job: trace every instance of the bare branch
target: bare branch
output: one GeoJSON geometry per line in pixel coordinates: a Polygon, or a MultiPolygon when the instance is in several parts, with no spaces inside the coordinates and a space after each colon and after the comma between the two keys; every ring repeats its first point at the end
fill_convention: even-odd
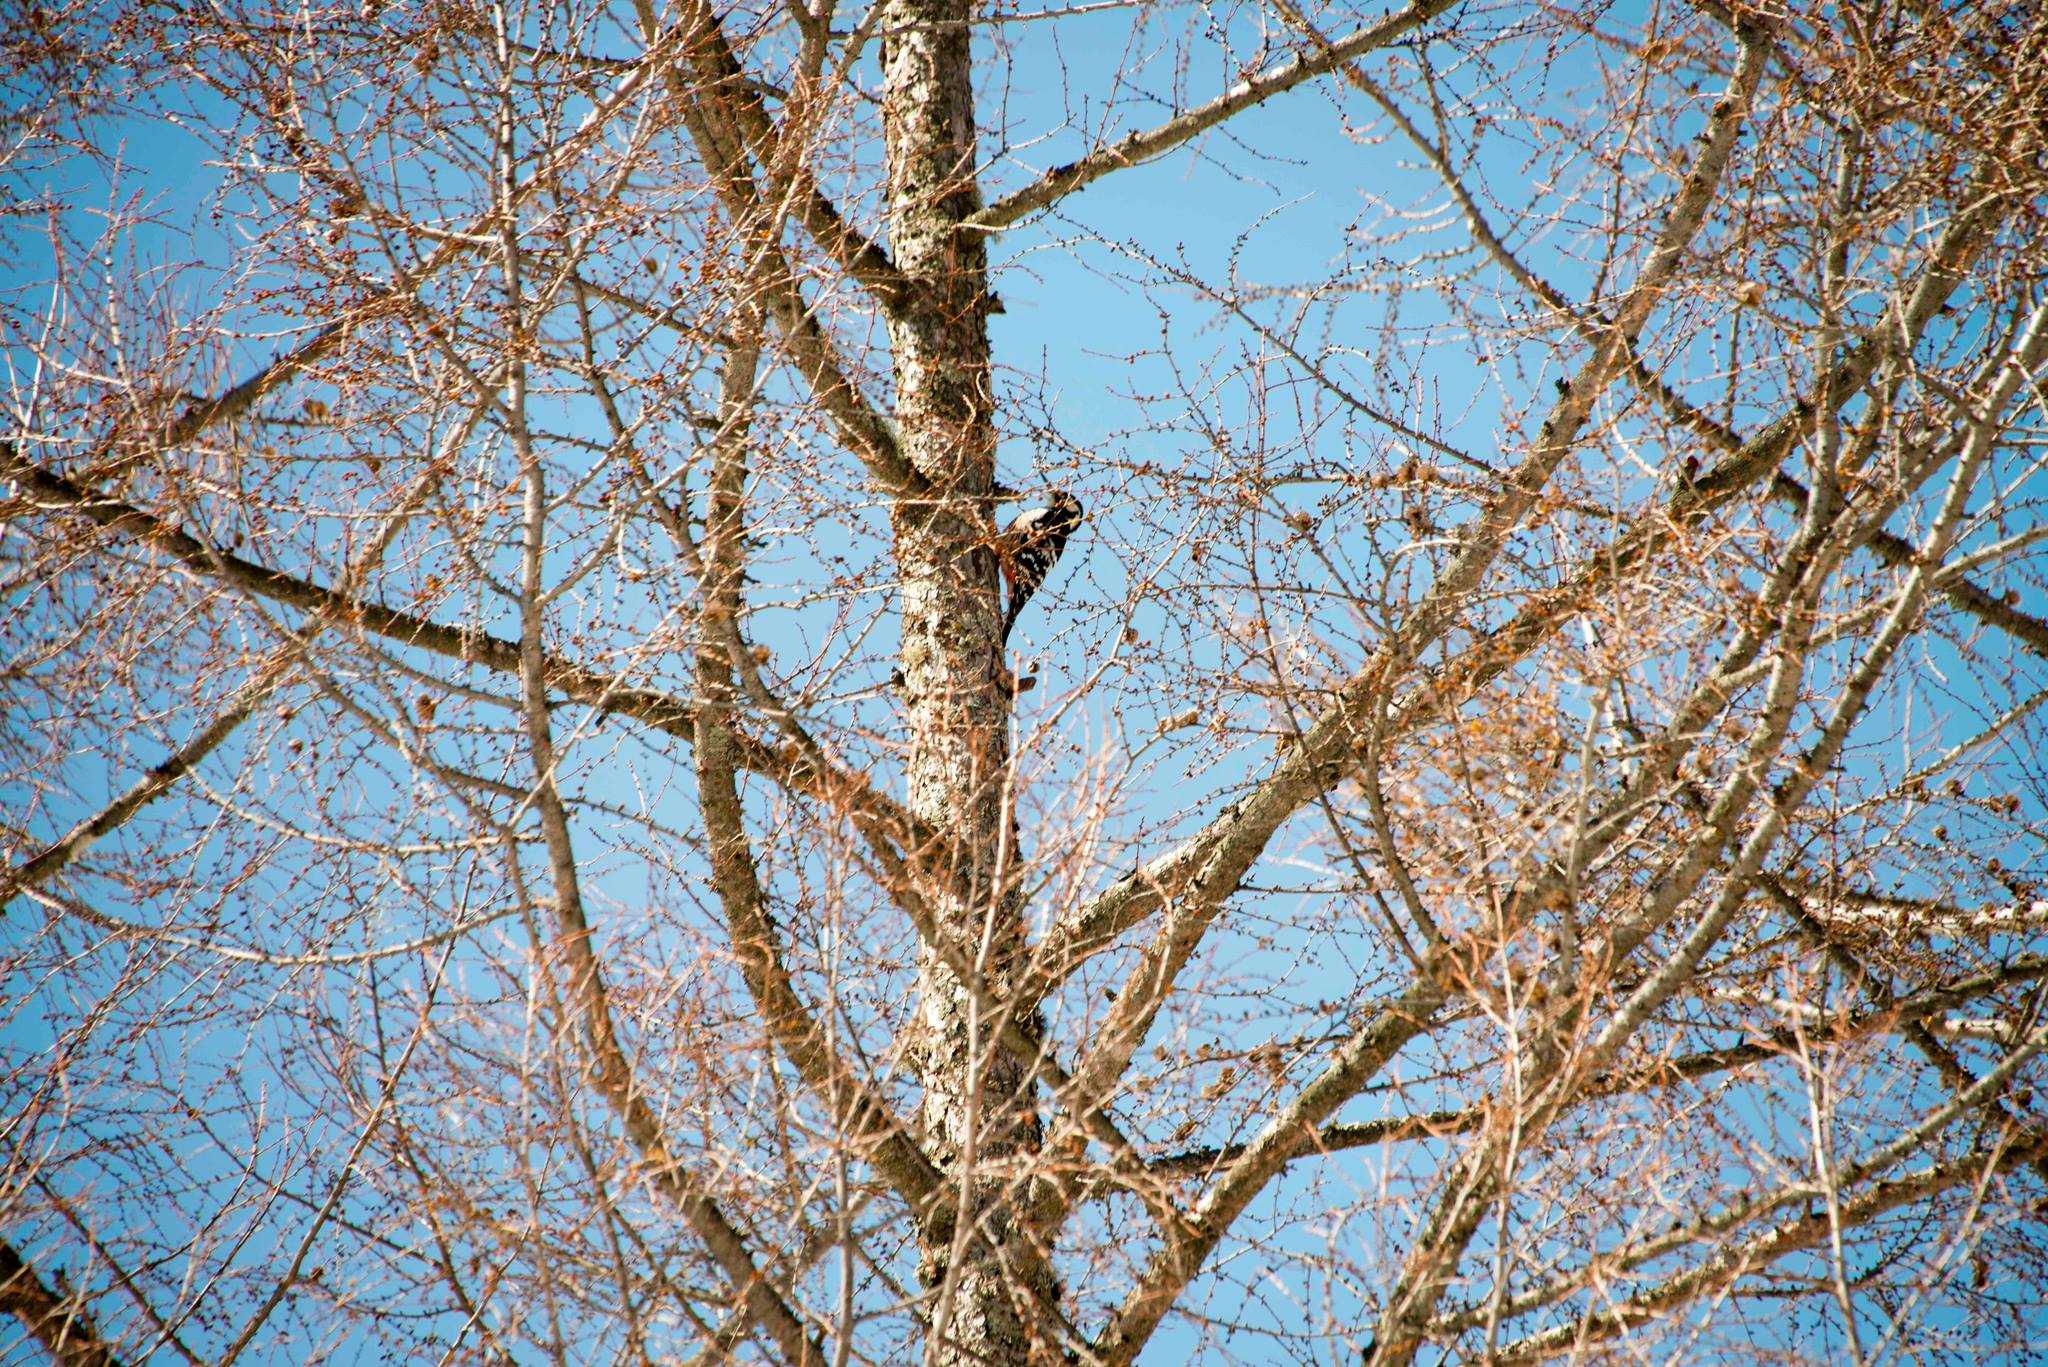
{"type": "Polygon", "coordinates": [[[13,1314],[62,1367],[115,1367],[120,1362],[74,1294],[59,1294],[24,1260],[11,1242],[0,1241],[0,1313],[13,1314]]]}
{"type": "MultiPolygon", "coordinates": [[[[11,443],[0,442],[0,471],[54,506],[84,517],[111,532],[144,542],[201,576],[292,607],[320,613],[433,655],[511,675],[519,670],[517,645],[479,630],[444,625],[336,591],[205,544],[131,504],[86,489],[25,459],[11,443]]],[[[800,755],[747,738],[737,752],[745,768],[825,802],[830,810],[857,808],[894,833],[907,859],[930,857],[937,840],[890,799],[850,774],[821,772],[800,755]]],[[[694,706],[662,692],[634,687],[549,652],[542,659],[548,688],[608,713],[636,718],[685,741],[695,736],[694,706]]]]}
{"type": "MultiPolygon", "coordinates": [[[[1507,1363],[1537,1362],[1607,1340],[1647,1321],[1650,1316],[1724,1290],[1789,1254],[1817,1246],[1829,1238],[1830,1218],[1822,1213],[1793,1217],[1723,1249],[1696,1266],[1626,1297],[1620,1304],[1591,1313],[1568,1324],[1501,1347],[1494,1359],[1507,1363]]],[[[1845,1225],[1863,1225],[1888,1212],[1951,1189],[1976,1182],[2015,1163],[2035,1161],[2048,1154],[2048,1138],[2040,1137],[1933,1164],[1899,1177],[1880,1180],[1844,1202],[1839,1216],[1845,1225]]],[[[1803,1184],[1704,1223],[1703,1234],[1806,1200],[1815,1193],[1803,1184]]],[[[1648,1252],[1632,1250],[1615,1261],[1622,1266],[1648,1259],[1648,1252]]],[[[1518,1300],[1511,1313],[1531,1309],[1518,1300]]]]}
{"type": "Polygon", "coordinates": [[[1243,81],[1204,104],[1148,129],[1135,132],[1074,162],[1054,168],[1032,184],[1008,194],[969,218],[964,226],[987,233],[1006,228],[1116,170],[1148,161],[1182,144],[1236,114],[1337,68],[1341,63],[1394,42],[1451,8],[1457,0],[1413,0],[1405,9],[1329,43],[1313,56],[1299,55],[1243,81]]]}

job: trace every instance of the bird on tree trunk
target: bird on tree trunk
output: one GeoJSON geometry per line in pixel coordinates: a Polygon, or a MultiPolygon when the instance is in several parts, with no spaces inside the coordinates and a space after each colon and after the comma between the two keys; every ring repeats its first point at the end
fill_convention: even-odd
{"type": "MultiPolygon", "coordinates": [[[[1007,595],[1000,649],[1007,656],[1007,642],[1024,607],[1042,586],[1085,515],[1083,505],[1073,494],[1060,489],[1044,504],[1019,513],[993,542],[1007,595]]],[[[1006,658],[998,662],[999,677],[1011,694],[1031,686],[1033,680],[1020,681],[1008,670],[1006,658]]]]}

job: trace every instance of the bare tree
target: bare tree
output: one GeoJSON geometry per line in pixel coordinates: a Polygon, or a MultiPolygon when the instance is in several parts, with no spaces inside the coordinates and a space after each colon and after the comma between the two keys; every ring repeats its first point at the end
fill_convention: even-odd
{"type": "Polygon", "coordinates": [[[1395,7],[881,4],[275,3],[22,5],[8,19],[1,660],[7,1078],[0,1309],[56,1359],[895,1362],[2018,1358],[2042,1339],[2048,1011],[2042,462],[2048,458],[2048,19],[2035,4],[1561,6],[1422,0],[1395,7]],[[1089,515],[1007,646],[1002,531],[1015,503],[1072,490],[1089,515]]]}

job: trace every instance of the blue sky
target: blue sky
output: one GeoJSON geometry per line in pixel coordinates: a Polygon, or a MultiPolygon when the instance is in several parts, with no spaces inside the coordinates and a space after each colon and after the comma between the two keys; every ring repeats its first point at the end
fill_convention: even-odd
{"type": "MultiPolygon", "coordinates": [[[[1354,258],[1354,226],[1432,197],[1400,145],[1347,136],[1360,101],[1321,84],[1282,96],[1186,149],[1112,176],[997,240],[991,252],[1005,309],[991,326],[1007,402],[1000,474],[1012,484],[1072,483],[1090,503],[1091,523],[1020,630],[1021,648],[1046,662],[1041,690],[1024,698],[1020,724],[1047,727],[1041,750],[1049,802],[1073,767],[1102,754],[1113,768],[1137,752],[1115,834],[1186,827],[1271,760],[1269,747],[1152,736],[1158,720],[1184,703],[1156,671],[1111,672],[1084,698],[1069,696],[1113,650],[1127,619],[1145,641],[1170,643],[1207,669],[1225,666],[1225,643],[1197,632],[1179,638],[1170,595],[1137,591],[1132,568],[1166,552],[1176,491],[1199,486],[1213,458],[1180,387],[1209,396],[1204,420],[1282,449],[1327,398],[1266,410],[1260,339],[1187,288],[1162,283],[1150,261],[1254,288],[1312,281],[1343,265],[1375,288],[1386,283],[1354,258]]],[[[114,174],[74,161],[43,184],[82,226],[115,197],[151,206],[110,270],[166,277],[186,300],[204,300],[239,252],[232,230],[206,214],[212,174],[194,138],[163,117],[135,117],[107,126],[114,174]]],[[[994,160],[987,177],[991,198],[1034,170],[1082,151],[1125,58],[1131,11],[1114,10],[1061,22],[1011,25],[1009,62],[984,68],[987,107],[1005,104],[1012,128],[1044,137],[994,160]]],[[[1319,307],[1308,334],[1337,349],[1332,362],[1376,401],[1411,404],[1412,419],[1443,439],[1487,452],[1521,419],[1501,409],[1503,390],[1464,355],[1389,354],[1386,344],[1445,317],[1425,287],[1405,296],[1400,329],[1382,333],[1376,295],[1319,307]]],[[[1255,989],[1194,1030],[1195,1043],[1287,1027],[1286,1007],[1354,993],[1367,966],[1332,954],[1315,896],[1247,899],[1245,927],[1217,950],[1255,989]]],[[[1339,1237],[1303,1216],[1274,1236],[1304,1258],[1267,1267],[1242,1253],[1220,1260],[1197,1303],[1220,1316],[1265,1317],[1228,1339],[1179,1324],[1162,1333],[1147,1361],[1178,1362],[1202,1342],[1217,1361],[1283,1361],[1262,1327],[1286,1333],[1317,1312],[1343,1320],[1365,1292],[1304,1274],[1320,1240],[1339,1237]],[[1303,1306],[1294,1324],[1274,1308],[1303,1306]]],[[[587,796],[610,798],[656,774],[653,791],[632,793],[656,822],[687,830],[694,808],[661,741],[619,740],[616,724],[585,743],[572,781],[587,796]]],[[[1261,1206],[1310,1211],[1323,1184],[1363,1192],[1381,1180],[1427,1177],[1438,1151],[1422,1144],[1394,1154],[1367,1150],[1280,1184],[1261,1206]]],[[[1253,10],[1219,17],[1233,40],[1233,57],[1195,60],[1174,89],[1124,93],[1121,127],[1142,126],[1217,89],[1235,62],[1263,51],[1253,10]]],[[[403,765],[376,766],[373,746],[351,768],[354,801],[419,837],[460,828],[408,785],[403,765]]],[[[623,913],[646,900],[665,873],[606,843],[594,820],[582,843],[600,902],[623,913]]],[[[296,896],[347,900],[322,868],[264,876],[229,898],[229,922],[262,939],[267,910],[296,896]]],[[[373,914],[335,930],[345,943],[380,943],[435,923],[461,903],[458,877],[430,882],[449,904],[377,900],[373,914]]],[[[71,754],[35,829],[50,835],[117,786],[101,755],[71,754]]],[[[1491,143],[1477,167],[1504,185],[1590,172],[1563,152],[1519,150],[1512,141],[1491,143]]],[[[49,268],[33,221],[9,219],[0,248],[13,259],[0,280],[18,315],[49,268]]],[[[255,1041],[203,1031],[180,1042],[197,1084],[225,1078],[255,1041]]],[[[1315,455],[1383,468],[1399,459],[1403,443],[1330,423],[1315,455]]],[[[317,709],[296,725],[253,731],[214,762],[219,775],[263,773],[262,748],[317,729],[317,709]]],[[[176,1220],[204,1224],[212,1178],[231,1169],[199,1144],[179,1155],[187,1184],[176,1220]]],[[[787,657],[809,649],[819,624],[793,613],[762,617],[763,643],[787,657]]],[[[1557,113],[1597,74],[1577,47],[1543,73],[1557,113]]],[[[310,1126],[307,1148],[346,1141],[350,1127],[280,1093],[275,1114],[310,1126]]],[[[1525,366],[1528,384],[1507,398],[1539,404],[1558,362],[1535,343],[1502,363],[1525,366]]],[[[26,1012],[5,1023],[11,1050],[41,1052],[47,1023],[26,1012]]],[[[1585,285],[1583,262],[1536,241],[1553,279],[1569,291],[1585,285]]],[[[349,980],[337,976],[328,1002],[347,1030],[366,1028],[349,980]]],[[[162,721],[166,737],[184,733],[187,701],[168,678],[146,700],[179,706],[162,721]]],[[[1484,74],[1439,54],[1451,92],[1477,91],[1484,74]]],[[[1458,243],[1464,230],[1442,212],[1414,249],[1458,243]]],[[[658,601],[628,585],[602,604],[630,618],[658,601]]],[[[876,695],[847,705],[847,717],[886,726],[892,706],[876,695]]],[[[1177,550],[1165,576],[1192,587],[1204,578],[1177,550]]],[[[885,624],[869,647],[871,674],[885,668],[892,629],[885,624]]],[[[28,338],[0,337],[20,386],[28,338]]],[[[289,1222],[263,1228],[247,1257],[288,1236],[289,1222]]],[[[1268,718],[1247,699],[1232,723],[1254,729],[1268,718]]],[[[244,346],[242,372],[275,349],[268,339],[244,346]]],[[[1316,489],[1282,491],[1283,507],[1313,507],[1316,489]]],[[[1297,839],[1275,851],[1284,860],[1317,857],[1297,839]]],[[[1431,265],[1388,261],[1386,274],[1429,273],[1431,265]]],[[[812,566],[800,556],[778,572],[799,581],[812,566]]],[[[1344,1118],[1369,1117],[1382,1099],[1365,1097],[1344,1118]]],[[[162,989],[171,999],[203,983],[198,975],[162,989]]],[[[1360,523],[1358,538],[1406,534],[1360,523]]],[[[1164,46],[1172,18],[1141,46],[1164,46]]],[[[1431,1092],[1423,1079],[1393,1106],[1431,1092]]],[[[196,839],[195,868],[215,846],[196,839]]],[[[149,840],[146,822],[124,839],[149,840]]],[[[273,1049],[292,1043],[286,1022],[273,1049]]]]}

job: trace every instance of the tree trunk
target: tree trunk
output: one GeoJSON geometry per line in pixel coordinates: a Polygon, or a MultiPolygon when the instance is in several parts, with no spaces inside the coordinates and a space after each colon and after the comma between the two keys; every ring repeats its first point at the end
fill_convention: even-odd
{"type": "Polygon", "coordinates": [[[979,236],[958,228],[978,207],[967,4],[959,0],[890,0],[882,17],[890,247],[911,288],[889,319],[903,452],[932,486],[931,498],[899,497],[893,510],[895,549],[901,580],[901,661],[910,738],[908,797],[917,816],[948,837],[958,860],[933,900],[944,954],[927,945],[920,953],[916,1065],[923,1085],[922,1119],[928,1145],[953,1179],[941,1207],[920,1214],[920,1277],[926,1291],[927,1363],[1021,1362],[1043,1358],[1028,1303],[1052,1303],[1053,1289],[1042,1259],[1011,1245],[1016,1221],[1002,1211],[1004,1181],[986,1174],[1039,1140],[1024,1067],[1001,1048],[989,1005],[1003,1000],[1024,939],[1021,910],[1001,871],[1011,861],[1004,815],[1008,696],[1001,683],[998,570],[987,542],[995,444],[989,374],[986,255],[979,236]],[[980,995],[949,966],[974,964],[980,995]]]}

